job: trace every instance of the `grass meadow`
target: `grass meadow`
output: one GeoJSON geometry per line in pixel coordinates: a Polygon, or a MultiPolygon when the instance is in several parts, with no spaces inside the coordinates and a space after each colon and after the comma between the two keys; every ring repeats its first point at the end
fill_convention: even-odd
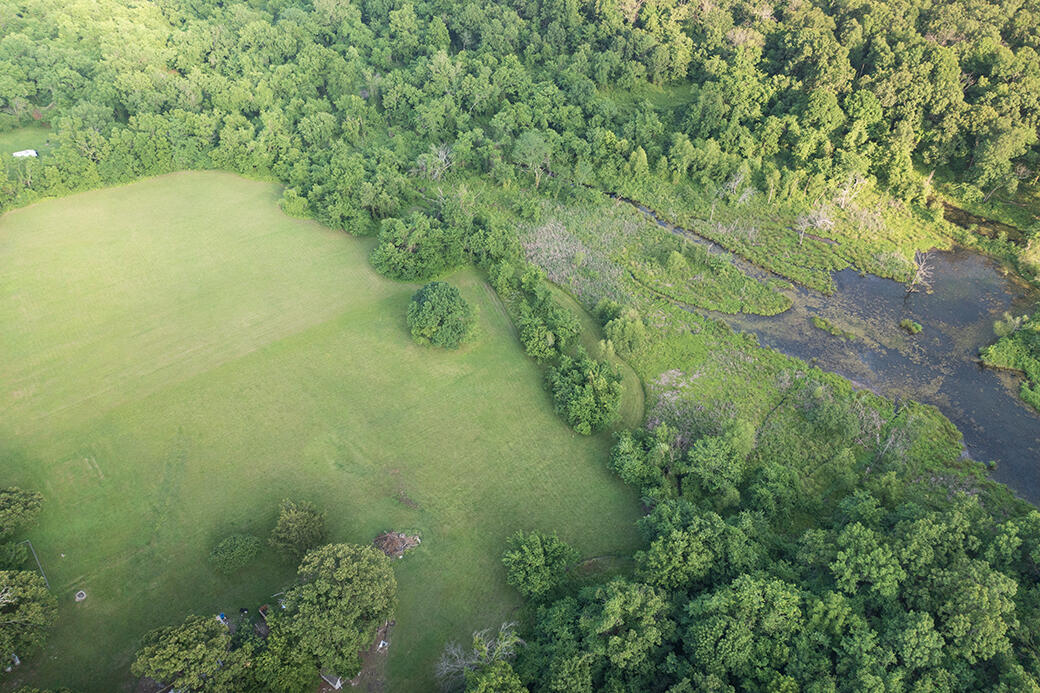
{"type": "Polygon", "coordinates": [[[386,529],[419,531],[424,543],[397,563],[401,602],[387,665],[390,691],[431,689],[432,666],[446,641],[507,620],[520,601],[505,583],[499,559],[506,537],[516,529],[556,530],[586,557],[628,552],[636,543],[637,498],[605,469],[610,437],[584,438],[574,433],[554,414],[538,368],[525,356],[495,295],[473,271],[448,277],[479,310],[481,337],[457,353],[418,347],[408,338],[404,315],[415,286],[378,277],[366,261],[369,243],[280,213],[277,186],[219,173],[182,173],[44,202],[0,217],[0,483],[41,490],[47,500],[38,527],[29,532],[60,605],[59,619],[45,650],[4,684],[68,685],[81,692],[129,689],[128,668],[141,634],[154,627],[179,621],[187,614],[254,609],[293,578],[294,567],[269,554],[234,579],[217,576],[206,563],[211,546],[230,531],[267,535],[282,497],[311,499],[328,511],[332,540],[366,542],[386,529]],[[82,588],[89,598],[76,604],[72,594],[82,588]]]}

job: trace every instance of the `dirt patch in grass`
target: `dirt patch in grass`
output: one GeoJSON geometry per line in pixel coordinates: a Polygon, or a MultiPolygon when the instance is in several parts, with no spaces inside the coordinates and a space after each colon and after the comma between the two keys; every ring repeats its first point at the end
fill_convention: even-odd
{"type": "Polygon", "coordinates": [[[418,509],[419,507],[418,503],[412,499],[402,490],[398,490],[394,497],[396,501],[409,508],[418,509]]]}
{"type": "Polygon", "coordinates": [[[373,542],[375,546],[381,550],[388,556],[392,558],[401,558],[406,550],[417,547],[421,542],[420,536],[410,536],[400,532],[384,532],[376,537],[373,542]]]}
{"type": "MultiPolygon", "coordinates": [[[[386,663],[391,641],[390,632],[396,621],[391,621],[386,623],[378,630],[374,641],[368,650],[360,653],[362,664],[361,670],[356,677],[348,682],[350,686],[357,690],[373,693],[382,693],[386,688],[386,663]]],[[[331,690],[331,687],[323,687],[320,691],[331,690]]]]}

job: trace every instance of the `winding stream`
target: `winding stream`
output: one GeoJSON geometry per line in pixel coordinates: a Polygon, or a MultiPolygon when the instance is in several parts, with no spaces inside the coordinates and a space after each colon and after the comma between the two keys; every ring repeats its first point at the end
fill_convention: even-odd
{"type": "MultiPolygon", "coordinates": [[[[1017,314],[1031,313],[1040,296],[1038,291],[1004,272],[996,262],[964,248],[951,251],[930,251],[927,256],[932,269],[931,291],[907,293],[904,284],[847,269],[835,274],[836,292],[830,297],[799,286],[790,293],[794,306],[778,316],[711,314],[737,330],[755,333],[762,344],[843,376],[860,386],[897,400],[909,398],[936,406],[962,431],[968,454],[976,460],[998,462],[992,476],[1012,488],[1024,499],[1040,504],[1040,416],[1018,399],[1019,376],[982,367],[978,360],[979,349],[995,341],[992,325],[1006,311],[1017,314]],[[856,337],[850,340],[832,335],[813,326],[812,317],[821,317],[856,337]],[[906,317],[923,325],[923,331],[912,337],[898,325],[906,317]]],[[[696,243],[716,245],[689,231],[666,223],[650,210],[632,203],[660,225],[696,243]]],[[[768,273],[735,256],[738,267],[761,278],[768,273]]]]}

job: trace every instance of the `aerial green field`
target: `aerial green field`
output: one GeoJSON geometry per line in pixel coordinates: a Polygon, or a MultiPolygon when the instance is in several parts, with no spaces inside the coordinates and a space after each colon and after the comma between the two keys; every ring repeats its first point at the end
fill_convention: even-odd
{"type": "Polygon", "coordinates": [[[382,530],[417,530],[424,542],[398,562],[400,604],[387,666],[390,691],[412,691],[430,688],[433,664],[447,640],[506,620],[520,600],[506,585],[499,559],[507,536],[516,529],[556,530],[586,557],[630,552],[635,544],[636,496],[606,471],[607,436],[583,439],[554,415],[539,369],[525,356],[495,295],[473,271],[448,277],[479,310],[481,336],[458,353],[418,347],[407,336],[404,310],[415,287],[379,277],[367,264],[368,243],[279,212],[277,187],[221,173],[182,173],[42,203],[0,217],[0,476],[4,484],[41,490],[47,500],[40,524],[30,535],[61,609],[45,652],[5,685],[27,682],[91,691],[129,689],[128,670],[140,635],[154,627],[180,621],[189,612],[206,614],[260,606],[292,578],[294,567],[269,554],[235,579],[218,577],[206,563],[214,543],[233,530],[267,535],[283,496],[312,500],[327,511],[333,540],[367,542],[382,530]],[[73,593],[86,590],[86,602],[74,603],[73,593]]]}

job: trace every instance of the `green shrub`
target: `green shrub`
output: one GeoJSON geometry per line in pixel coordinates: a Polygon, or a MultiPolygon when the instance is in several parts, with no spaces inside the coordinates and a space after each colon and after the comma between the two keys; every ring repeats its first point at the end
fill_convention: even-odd
{"type": "Polygon", "coordinates": [[[286,554],[295,561],[299,561],[308,551],[323,544],[326,538],[325,515],[309,502],[298,502],[287,499],[280,504],[279,519],[269,538],[270,545],[286,554]]]}
{"type": "Polygon", "coordinates": [[[613,345],[617,353],[627,357],[641,356],[651,341],[650,332],[636,309],[629,308],[624,310],[622,314],[608,322],[603,329],[607,338],[613,345]]]}
{"type": "Polygon", "coordinates": [[[814,316],[812,319],[813,326],[826,332],[834,336],[851,341],[856,340],[856,335],[850,332],[843,330],[826,319],[814,316]]]}
{"type": "Polygon", "coordinates": [[[415,212],[404,219],[391,218],[384,220],[378,244],[371,253],[370,260],[377,271],[391,278],[405,280],[422,280],[432,278],[461,265],[464,259],[462,240],[458,232],[419,212],[415,212]]]}
{"type": "Polygon", "coordinates": [[[443,282],[432,282],[427,284],[414,294],[408,307],[407,320],[411,335],[416,342],[423,345],[432,345],[453,349],[472,338],[476,328],[476,317],[474,309],[466,302],[456,287],[443,282]]]}
{"type": "Polygon", "coordinates": [[[591,359],[580,349],[577,357],[562,356],[558,366],[550,369],[547,378],[557,411],[578,433],[589,435],[614,421],[617,417],[622,395],[621,377],[617,370],[605,362],[591,359]]]}
{"type": "Polygon", "coordinates": [[[510,538],[508,548],[502,559],[507,571],[507,581],[525,597],[534,598],[544,597],[557,587],[564,579],[569,568],[579,557],[577,551],[558,538],[556,534],[549,535],[536,532],[526,535],[518,531],[510,538]]]}
{"type": "Polygon", "coordinates": [[[232,534],[220,541],[213,549],[210,554],[210,562],[218,573],[225,575],[230,575],[245,567],[258,555],[263,543],[261,539],[252,535],[244,534],[232,534]]]}
{"type": "Polygon", "coordinates": [[[921,324],[908,318],[905,318],[899,322],[900,327],[910,334],[915,335],[921,332],[923,328],[921,324]]]}
{"type": "Polygon", "coordinates": [[[1024,316],[1016,318],[1006,314],[1003,321],[998,320],[994,328],[1000,339],[994,344],[981,350],[982,361],[989,366],[1021,371],[1025,377],[1020,389],[1020,394],[1023,400],[1036,409],[1040,410],[1040,319],[1035,315],[1031,318],[1024,316]]]}
{"type": "Polygon", "coordinates": [[[286,188],[279,202],[280,207],[284,213],[290,216],[301,218],[306,218],[310,216],[310,210],[307,198],[300,195],[296,189],[292,188],[286,188]]]}

